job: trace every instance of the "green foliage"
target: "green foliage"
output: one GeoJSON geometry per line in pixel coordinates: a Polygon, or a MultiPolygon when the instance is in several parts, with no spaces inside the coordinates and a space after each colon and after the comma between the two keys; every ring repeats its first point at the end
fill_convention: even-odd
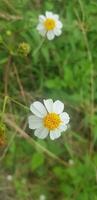
{"type": "MultiPolygon", "coordinates": [[[[0,168],[1,172],[0,179],[0,198],[6,200],[29,200],[27,199],[41,200],[40,195],[45,195],[47,200],[97,200],[97,105],[97,78],[96,80],[97,69],[97,4],[96,0],[74,0],[70,1],[66,0],[59,0],[55,1],[49,0],[44,1],[40,0],[19,0],[15,1],[11,0],[0,0],[0,82],[0,106],[1,110],[4,102],[4,96],[6,93],[14,99],[28,106],[33,100],[46,98],[61,99],[65,105],[65,109],[70,115],[71,120],[70,127],[67,132],[62,134],[62,136],[59,140],[53,141],[47,140],[43,141],[37,140],[37,143],[51,152],[58,158],[67,163],[68,166],[63,166],[58,159],[51,158],[48,154],[43,153],[37,146],[28,144],[24,139],[18,136],[14,129],[12,130],[9,126],[6,132],[9,146],[6,153],[6,146],[0,149],[1,159],[4,152],[5,152],[5,156],[0,161],[0,168]],[[38,21],[38,16],[45,13],[47,9],[59,14],[63,24],[63,32],[61,36],[56,38],[52,41],[45,40],[41,48],[39,48],[42,39],[36,29],[38,21]],[[9,173],[13,177],[12,182],[8,181],[6,177],[9,173]],[[10,187],[10,191],[6,189],[10,187]]],[[[24,130],[26,126],[27,114],[21,106],[15,104],[9,100],[7,103],[6,114],[12,119],[24,130]]],[[[34,135],[26,127],[26,131],[34,140],[34,135]]]]}
{"type": "Polygon", "coordinates": [[[39,153],[35,153],[33,156],[32,161],[31,165],[32,163],[32,170],[34,170],[38,168],[44,164],[44,156],[39,153]]]}

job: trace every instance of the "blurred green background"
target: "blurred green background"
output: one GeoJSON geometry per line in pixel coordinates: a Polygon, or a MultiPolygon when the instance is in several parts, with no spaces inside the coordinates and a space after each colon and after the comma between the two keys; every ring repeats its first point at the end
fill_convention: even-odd
{"type": "MultiPolygon", "coordinates": [[[[2,108],[4,104],[4,96],[10,96],[7,102],[6,106],[4,119],[6,127],[5,133],[6,143],[2,145],[3,138],[1,138],[0,153],[0,200],[57,200],[97,200],[97,103],[97,27],[97,0],[91,0],[45,0],[0,0],[0,108],[2,117],[2,108]],[[40,140],[33,136],[33,132],[28,129],[28,125],[27,118],[31,111],[24,109],[20,104],[15,103],[15,100],[24,105],[29,107],[32,102],[36,100],[41,100],[44,98],[61,99],[65,105],[65,110],[69,113],[71,120],[69,129],[64,133],[60,139],[52,141],[49,138],[45,140],[40,140]],[[51,11],[58,14],[63,24],[63,32],[61,36],[56,38],[52,41],[46,40],[39,50],[36,52],[40,44],[42,39],[36,29],[38,21],[38,16],[46,11],[51,11]],[[27,141],[17,133],[22,129],[31,137],[27,141]],[[13,120],[20,129],[18,130],[13,124],[13,120]],[[42,147],[47,148],[47,152],[42,151],[42,147]],[[7,123],[6,117],[11,123],[7,123]],[[30,140],[32,141],[30,145],[30,140]]],[[[0,123],[0,131],[2,134],[2,128],[0,123]]]]}

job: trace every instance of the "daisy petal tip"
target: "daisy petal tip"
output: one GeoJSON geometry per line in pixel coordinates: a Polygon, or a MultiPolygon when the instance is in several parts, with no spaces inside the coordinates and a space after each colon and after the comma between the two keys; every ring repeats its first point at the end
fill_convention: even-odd
{"type": "Polygon", "coordinates": [[[60,100],[56,100],[53,105],[53,109],[55,113],[56,112],[58,114],[62,113],[64,109],[64,105],[60,100]]]}
{"type": "Polygon", "coordinates": [[[58,139],[61,135],[61,131],[57,129],[55,130],[50,132],[50,139],[53,140],[58,139]]]}
{"type": "Polygon", "coordinates": [[[64,112],[60,114],[60,117],[64,124],[68,124],[70,120],[70,117],[68,113],[66,112],[64,112]]]}
{"type": "Polygon", "coordinates": [[[42,127],[42,128],[37,129],[34,131],[34,135],[40,139],[45,139],[48,135],[48,130],[46,128],[42,127]]]}

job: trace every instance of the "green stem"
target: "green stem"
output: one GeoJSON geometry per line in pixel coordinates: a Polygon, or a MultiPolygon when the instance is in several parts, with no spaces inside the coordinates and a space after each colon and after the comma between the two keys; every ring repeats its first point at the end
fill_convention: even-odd
{"type": "Polygon", "coordinates": [[[12,98],[8,96],[5,96],[3,106],[2,112],[0,117],[2,122],[3,120],[6,108],[6,105],[9,99],[12,103],[13,102],[26,110],[29,111],[29,108],[26,106],[17,101],[12,98]]]}
{"type": "Polygon", "coordinates": [[[26,110],[30,111],[29,110],[29,108],[16,100],[12,99],[14,98],[8,97],[11,101],[18,105],[26,110]]]}
{"type": "Polygon", "coordinates": [[[33,57],[37,54],[43,45],[45,41],[46,38],[44,37],[42,41],[41,40],[39,47],[38,45],[38,49],[37,47],[33,53],[33,57]]]}
{"type": "Polygon", "coordinates": [[[1,121],[3,121],[4,114],[6,109],[6,105],[8,100],[8,96],[5,96],[4,99],[2,111],[0,118],[1,118],[1,121]]]}

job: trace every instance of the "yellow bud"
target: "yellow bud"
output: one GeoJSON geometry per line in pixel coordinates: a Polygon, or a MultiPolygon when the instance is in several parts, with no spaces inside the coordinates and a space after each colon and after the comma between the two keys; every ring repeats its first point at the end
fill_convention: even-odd
{"type": "Polygon", "coordinates": [[[27,56],[29,54],[31,49],[29,44],[25,42],[23,42],[19,44],[18,49],[18,53],[21,55],[27,56]]]}
{"type": "Polygon", "coordinates": [[[7,30],[6,33],[7,36],[11,36],[12,34],[13,33],[9,30],[7,30]]]}

